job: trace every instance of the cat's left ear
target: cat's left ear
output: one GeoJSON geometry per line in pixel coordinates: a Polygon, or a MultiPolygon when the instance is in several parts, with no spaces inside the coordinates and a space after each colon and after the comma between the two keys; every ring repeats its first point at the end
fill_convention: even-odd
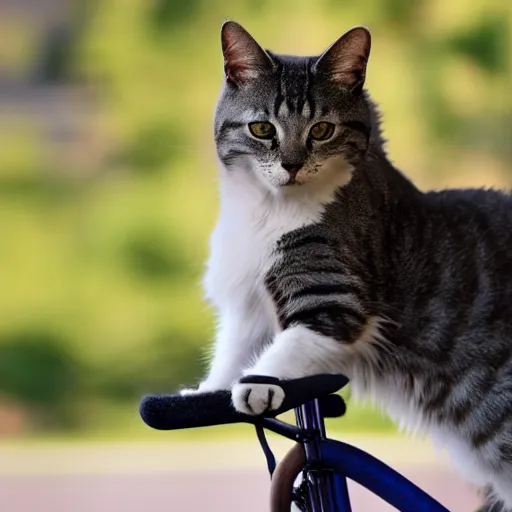
{"type": "Polygon", "coordinates": [[[371,45],[371,36],[369,30],[364,27],[354,27],[344,34],[336,41],[320,56],[315,65],[315,72],[328,75],[332,80],[340,85],[344,86],[355,92],[360,92],[364,84],[366,72],[366,68],[370,53],[371,45]]]}

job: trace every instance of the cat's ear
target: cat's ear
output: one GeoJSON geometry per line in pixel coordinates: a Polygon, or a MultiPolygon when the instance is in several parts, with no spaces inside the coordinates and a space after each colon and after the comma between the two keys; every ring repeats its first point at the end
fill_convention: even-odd
{"type": "Polygon", "coordinates": [[[274,64],[267,53],[241,25],[231,21],[228,21],[223,24],[221,31],[222,50],[224,58],[224,69],[227,80],[237,85],[241,85],[252,79],[257,78],[260,73],[273,70],[274,64]]]}
{"type": "Polygon", "coordinates": [[[320,56],[315,65],[315,71],[329,76],[333,81],[354,91],[361,91],[365,80],[366,68],[370,53],[371,43],[371,36],[369,30],[364,27],[354,27],[344,34],[336,41],[320,56]]]}

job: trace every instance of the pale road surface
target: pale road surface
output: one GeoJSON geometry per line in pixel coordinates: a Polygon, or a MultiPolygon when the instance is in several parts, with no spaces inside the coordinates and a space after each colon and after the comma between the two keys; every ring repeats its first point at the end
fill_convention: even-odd
{"type": "MultiPolygon", "coordinates": [[[[257,444],[249,439],[227,441],[223,439],[218,442],[127,443],[103,444],[96,443],[41,445],[0,443],[0,512],[173,512],[187,511],[244,512],[265,512],[268,508],[268,478],[263,457],[257,444]]],[[[343,436],[345,440],[368,451],[402,472],[441,502],[452,512],[473,512],[478,505],[477,494],[456,475],[443,455],[436,453],[428,443],[402,438],[386,438],[343,436]]],[[[355,484],[350,487],[354,511],[383,512],[395,510],[355,484]]],[[[279,457],[290,446],[289,442],[274,438],[270,441],[279,457]]]]}

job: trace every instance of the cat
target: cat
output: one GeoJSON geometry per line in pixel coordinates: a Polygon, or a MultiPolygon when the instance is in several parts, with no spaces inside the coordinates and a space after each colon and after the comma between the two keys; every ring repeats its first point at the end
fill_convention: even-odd
{"type": "Polygon", "coordinates": [[[252,415],[279,408],[284,396],[279,386],[239,383],[241,375],[256,374],[288,379],[323,373],[345,373],[351,380],[351,393],[372,399],[406,428],[425,432],[449,452],[466,478],[483,490],[486,512],[512,511],[512,196],[499,190],[467,189],[422,192],[388,160],[377,110],[364,86],[371,44],[370,32],[362,26],[347,31],[319,57],[284,56],[263,49],[244,28],[230,20],[222,26],[221,35],[225,77],[214,119],[214,134],[220,167],[220,216],[211,236],[210,255],[204,279],[205,295],[219,314],[215,347],[208,374],[195,393],[230,388],[235,409],[252,415]]]}

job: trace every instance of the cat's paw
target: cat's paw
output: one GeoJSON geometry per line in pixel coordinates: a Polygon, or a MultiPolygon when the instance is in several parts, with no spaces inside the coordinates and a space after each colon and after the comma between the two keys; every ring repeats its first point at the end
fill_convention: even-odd
{"type": "Polygon", "coordinates": [[[272,384],[244,383],[236,383],[232,390],[232,401],[234,406],[237,411],[250,415],[258,415],[277,410],[282,404],[285,397],[284,391],[280,386],[272,384]]]}
{"type": "Polygon", "coordinates": [[[231,387],[231,385],[226,385],[222,388],[222,383],[217,382],[213,382],[205,380],[200,383],[197,388],[185,388],[180,391],[180,395],[185,396],[206,393],[211,393],[223,390],[229,390],[231,387]]]}
{"type": "Polygon", "coordinates": [[[187,396],[201,393],[203,391],[201,391],[197,388],[185,388],[181,390],[179,394],[182,396],[187,396]]]}

